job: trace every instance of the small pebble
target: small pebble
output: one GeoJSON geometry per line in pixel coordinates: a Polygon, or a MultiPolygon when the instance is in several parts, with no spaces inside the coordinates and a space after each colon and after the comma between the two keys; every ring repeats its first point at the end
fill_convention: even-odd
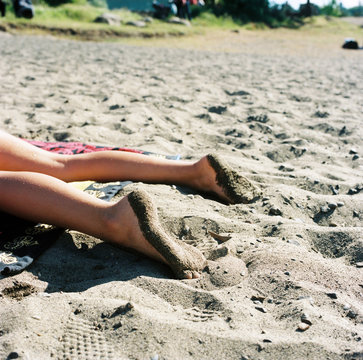
{"type": "Polygon", "coordinates": [[[359,214],[355,209],[353,212],[353,217],[358,217],[359,219],[359,214]]]}
{"type": "Polygon", "coordinates": [[[41,317],[37,315],[33,315],[35,316],[32,316],[32,318],[37,320],[41,320],[41,317]]]}
{"type": "Polygon", "coordinates": [[[287,271],[283,273],[286,274],[284,275],[290,276],[290,272],[287,271]]]}
{"type": "Polygon", "coordinates": [[[339,185],[337,185],[334,187],[330,185],[330,188],[333,194],[334,195],[338,195],[339,193],[339,185]]]}
{"type": "Polygon", "coordinates": [[[337,206],[337,203],[332,202],[328,204],[328,207],[333,210],[337,208],[338,204],[337,206]]]}
{"type": "Polygon", "coordinates": [[[263,313],[266,313],[267,311],[264,307],[256,306],[255,309],[263,313]]]}
{"type": "Polygon", "coordinates": [[[39,293],[39,295],[43,297],[48,297],[46,298],[51,297],[51,294],[47,293],[46,293],[39,293]]]}
{"type": "Polygon", "coordinates": [[[357,268],[362,268],[363,266],[363,262],[358,262],[355,264],[357,268]]]}
{"type": "Polygon", "coordinates": [[[359,155],[355,154],[352,158],[353,161],[359,159],[359,155]]]}
{"type": "Polygon", "coordinates": [[[344,202],[337,202],[338,207],[343,207],[345,205],[344,202]]]}
{"type": "Polygon", "coordinates": [[[157,354],[152,357],[151,356],[151,360],[159,360],[159,355],[157,354]]]}
{"type": "Polygon", "coordinates": [[[268,339],[263,339],[263,342],[266,343],[272,343],[272,340],[268,339]]]}
{"type": "Polygon", "coordinates": [[[348,314],[347,312],[347,317],[352,318],[350,319],[355,319],[357,317],[357,313],[355,311],[351,310],[349,310],[348,314]]]}
{"type": "Polygon", "coordinates": [[[252,301],[260,301],[262,303],[265,299],[265,297],[260,295],[253,295],[251,298],[252,301]]]}
{"type": "Polygon", "coordinates": [[[307,325],[312,325],[312,323],[310,317],[307,315],[309,314],[303,313],[301,317],[301,321],[304,323],[309,324],[307,325]]]}
{"type": "Polygon", "coordinates": [[[310,325],[306,323],[302,322],[300,324],[299,322],[298,329],[298,330],[302,331],[302,332],[307,330],[308,328],[309,330],[310,325]]]}
{"type": "Polygon", "coordinates": [[[7,359],[11,360],[13,359],[17,359],[19,358],[19,354],[16,352],[12,352],[8,355],[7,359]]]}
{"type": "Polygon", "coordinates": [[[314,299],[310,296],[300,296],[299,295],[298,300],[308,300],[311,305],[314,305],[314,299]]]}
{"type": "Polygon", "coordinates": [[[178,188],[174,185],[172,185],[171,188],[175,190],[178,188]]]}
{"type": "Polygon", "coordinates": [[[326,295],[332,299],[337,299],[337,294],[333,292],[329,293],[326,293],[326,295]]]}
{"type": "Polygon", "coordinates": [[[330,209],[329,208],[328,206],[321,206],[320,209],[321,213],[328,213],[330,209]]]}
{"type": "Polygon", "coordinates": [[[190,194],[186,195],[189,197],[187,198],[194,199],[194,195],[190,194]]]}
{"type": "Polygon", "coordinates": [[[349,304],[344,304],[343,309],[344,310],[349,310],[351,307],[351,305],[349,304]]]}
{"type": "Polygon", "coordinates": [[[287,242],[294,245],[299,246],[300,246],[300,244],[297,240],[291,239],[292,240],[288,240],[287,242]]]}
{"type": "Polygon", "coordinates": [[[270,208],[269,211],[269,215],[275,216],[279,216],[283,214],[282,213],[280,209],[274,206],[270,208]]]}
{"type": "Polygon", "coordinates": [[[349,154],[353,155],[358,153],[356,149],[355,148],[351,148],[353,149],[350,149],[349,154]]]}

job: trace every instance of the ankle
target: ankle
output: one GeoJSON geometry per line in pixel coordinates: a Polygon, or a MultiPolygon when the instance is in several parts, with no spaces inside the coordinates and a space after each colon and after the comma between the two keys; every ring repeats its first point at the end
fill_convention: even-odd
{"type": "Polygon", "coordinates": [[[211,181],[211,171],[214,171],[210,167],[207,159],[204,155],[200,160],[193,164],[193,176],[192,181],[195,185],[193,187],[199,190],[202,190],[206,188],[206,187],[209,188],[211,181]]]}
{"type": "Polygon", "coordinates": [[[126,206],[125,201],[126,197],[118,202],[109,205],[105,210],[102,215],[102,221],[103,231],[105,235],[105,239],[117,244],[123,243],[129,238],[131,237],[131,228],[129,225],[126,206]]]}

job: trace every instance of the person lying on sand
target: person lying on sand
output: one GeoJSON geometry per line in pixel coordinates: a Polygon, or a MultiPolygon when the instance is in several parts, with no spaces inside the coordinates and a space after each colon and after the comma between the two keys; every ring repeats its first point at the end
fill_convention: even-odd
{"type": "Polygon", "coordinates": [[[45,151],[0,130],[0,210],[31,221],[46,223],[65,228],[73,229],[121,246],[133,249],[150,257],[169,265],[178,278],[198,278],[207,261],[198,249],[172,237],[163,230],[159,222],[156,209],[146,191],[134,191],[114,204],[96,198],[73,187],[66,182],[89,180],[105,182],[119,180],[128,180],[145,182],[184,185],[205,193],[210,193],[224,203],[248,203],[258,196],[258,190],[246,178],[232,170],[215,155],[208,155],[195,162],[168,160],[127,152],[106,151],[74,155],[62,155],[45,151]]]}

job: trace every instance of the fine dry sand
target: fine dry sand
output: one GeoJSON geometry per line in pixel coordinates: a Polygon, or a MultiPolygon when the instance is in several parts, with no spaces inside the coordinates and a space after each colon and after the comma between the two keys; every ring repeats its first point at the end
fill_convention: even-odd
{"type": "Polygon", "coordinates": [[[227,206],[182,187],[133,183],[123,190],[122,196],[135,189],[143,189],[152,196],[167,231],[204,252],[210,259],[209,271],[196,280],[175,280],[167,267],[136,254],[127,252],[80,233],[68,231],[26,271],[13,277],[0,279],[0,358],[35,359],[362,359],[362,299],[363,285],[362,216],[362,137],[363,51],[343,51],[338,44],[326,44],[324,40],[304,41],[258,33],[251,42],[243,32],[230,34],[213,49],[192,50],[163,46],[143,47],[110,43],[75,42],[44,37],[18,36],[0,33],[0,127],[12,134],[29,139],[73,141],[138,148],[164,154],[181,154],[184,159],[196,159],[210,152],[216,152],[263,190],[263,198],[252,204],[227,206]],[[224,236],[218,241],[208,231],[224,236]]]}

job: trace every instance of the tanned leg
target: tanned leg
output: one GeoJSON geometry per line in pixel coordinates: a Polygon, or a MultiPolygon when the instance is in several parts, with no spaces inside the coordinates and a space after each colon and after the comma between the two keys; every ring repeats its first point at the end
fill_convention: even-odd
{"type": "Polygon", "coordinates": [[[168,264],[177,276],[186,278],[199,277],[198,273],[202,270],[205,260],[203,256],[198,250],[179,241],[171,239],[161,228],[157,218],[156,211],[149,197],[145,193],[140,197],[139,192],[135,192],[116,203],[108,203],[91,196],[54,177],[38,173],[24,172],[0,171],[0,209],[29,220],[46,223],[80,231],[118,245],[124,246],[138,251],[150,257],[168,264]],[[137,211],[144,203],[148,206],[142,214],[137,211]],[[152,214],[145,218],[145,213],[152,214]]]}
{"type": "Polygon", "coordinates": [[[197,162],[178,161],[156,158],[139,154],[117,151],[106,151],[75,155],[62,155],[49,152],[38,148],[22,140],[8,134],[0,130],[0,170],[37,172],[53,176],[66,182],[87,180],[106,181],[120,181],[127,180],[151,183],[159,183],[185,185],[200,191],[213,193],[226,202],[230,202],[223,190],[216,182],[216,174],[205,157],[197,162]]]}
{"type": "Polygon", "coordinates": [[[251,202],[258,194],[258,190],[245,178],[231,169],[216,156],[206,156],[194,163],[190,162],[161,159],[133,153],[114,151],[106,151],[75,155],[59,155],[40,149],[10,135],[0,131],[0,170],[13,171],[25,171],[43,173],[57,178],[67,182],[86,180],[108,181],[125,180],[140,181],[150,183],[159,183],[184,185],[206,193],[210,193],[216,196],[225,203],[251,202]]]}

